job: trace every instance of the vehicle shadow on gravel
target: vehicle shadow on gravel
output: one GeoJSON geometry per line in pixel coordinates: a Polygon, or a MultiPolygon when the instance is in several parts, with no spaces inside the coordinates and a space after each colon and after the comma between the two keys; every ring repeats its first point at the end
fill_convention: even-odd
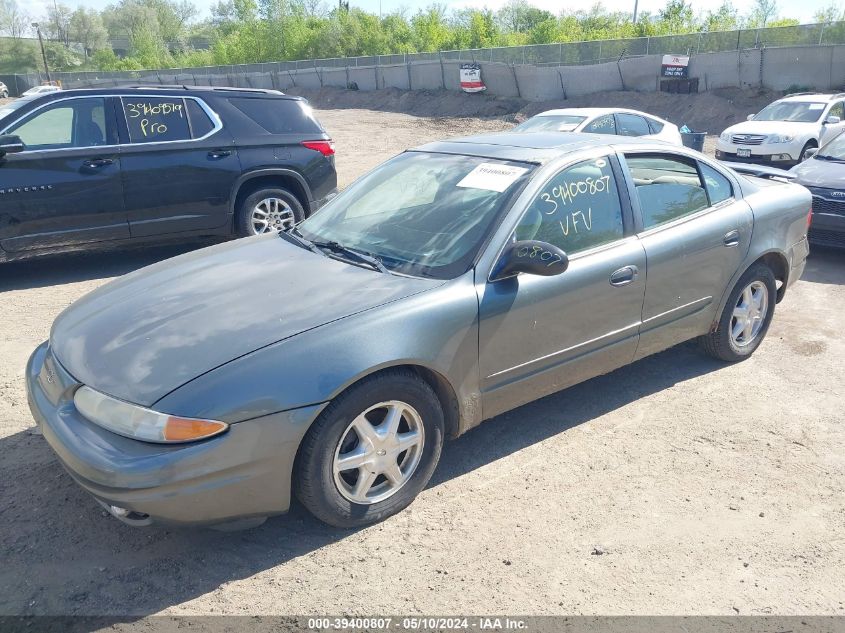
{"type": "Polygon", "coordinates": [[[197,239],[186,243],[174,243],[151,247],[130,246],[125,248],[113,248],[101,250],[47,255],[27,260],[0,263],[0,292],[44,287],[120,276],[151,264],[215,243],[214,241],[197,239]]]}
{"type": "MultiPolygon", "coordinates": [[[[0,614],[134,614],[129,619],[161,611],[211,592],[226,583],[250,577],[356,534],[352,531],[330,528],[316,520],[297,504],[286,516],[272,518],[259,528],[233,534],[200,529],[130,528],[107,515],[69,478],[41,436],[27,431],[0,440],[0,542],[5,560],[0,570],[0,614]]],[[[692,344],[685,344],[497,417],[447,445],[430,487],[434,487],[677,383],[720,369],[724,365],[700,354],[692,344]]],[[[115,623],[128,620],[126,615],[113,617],[115,623]]]]}
{"type": "Polygon", "coordinates": [[[812,246],[810,255],[800,280],[814,283],[845,285],[845,249],[817,246],[812,246]]]}

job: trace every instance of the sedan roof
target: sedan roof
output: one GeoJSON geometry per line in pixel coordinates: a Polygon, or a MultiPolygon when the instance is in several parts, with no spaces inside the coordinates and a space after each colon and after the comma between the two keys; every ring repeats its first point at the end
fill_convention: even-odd
{"type": "Polygon", "coordinates": [[[611,142],[607,135],[572,133],[565,134],[542,132],[518,134],[505,133],[500,133],[462,137],[429,143],[415,148],[412,151],[456,154],[535,163],[541,164],[569,153],[594,147],[621,146],[663,145],[649,139],[643,140],[633,137],[613,137],[611,142]]]}

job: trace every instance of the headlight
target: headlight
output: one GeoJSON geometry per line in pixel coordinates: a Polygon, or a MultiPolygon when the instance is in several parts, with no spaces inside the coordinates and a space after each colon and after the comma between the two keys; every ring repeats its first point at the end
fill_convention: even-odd
{"type": "Polygon", "coordinates": [[[171,416],[125,402],[98,392],[86,386],[81,386],[74,395],[74,403],[78,411],[91,422],[120,435],[144,441],[162,443],[187,442],[208,438],[223,432],[229,427],[226,423],[218,421],[171,416]]]}
{"type": "Polygon", "coordinates": [[[730,142],[731,138],[731,134],[726,131],[720,134],[720,140],[726,142],[730,142]]]}
{"type": "Polygon", "coordinates": [[[788,143],[794,140],[793,136],[774,134],[776,135],[770,135],[767,139],[769,143],[788,143]]]}

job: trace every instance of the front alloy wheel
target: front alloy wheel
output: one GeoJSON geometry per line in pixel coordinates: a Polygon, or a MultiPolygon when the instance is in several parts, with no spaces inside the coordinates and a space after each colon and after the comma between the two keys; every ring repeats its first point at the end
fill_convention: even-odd
{"type": "Polygon", "coordinates": [[[303,438],[294,465],[294,492],[305,507],[318,518],[331,525],[349,528],[371,524],[397,513],[409,505],[429,481],[439,459],[444,438],[445,422],[440,401],[430,385],[413,370],[402,368],[381,371],[352,386],[327,405],[303,438]]]}
{"type": "Polygon", "coordinates": [[[341,495],[350,501],[361,504],[372,504],[388,499],[401,489],[412,477],[420,461],[425,439],[425,432],[419,413],[406,403],[395,400],[377,404],[363,412],[352,421],[338,444],[333,463],[334,480],[341,495]]]}

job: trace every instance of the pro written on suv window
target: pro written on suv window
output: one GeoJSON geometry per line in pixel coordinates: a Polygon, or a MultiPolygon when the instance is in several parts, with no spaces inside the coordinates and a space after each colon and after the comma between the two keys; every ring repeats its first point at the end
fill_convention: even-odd
{"type": "Polygon", "coordinates": [[[312,115],[309,107],[301,101],[288,99],[246,98],[230,98],[229,102],[260,127],[272,134],[301,133],[321,134],[323,131],[312,115]]]}
{"type": "Polygon", "coordinates": [[[143,143],[191,140],[191,134],[187,111],[184,99],[168,97],[123,97],[122,101],[131,143],[143,143]]]}

